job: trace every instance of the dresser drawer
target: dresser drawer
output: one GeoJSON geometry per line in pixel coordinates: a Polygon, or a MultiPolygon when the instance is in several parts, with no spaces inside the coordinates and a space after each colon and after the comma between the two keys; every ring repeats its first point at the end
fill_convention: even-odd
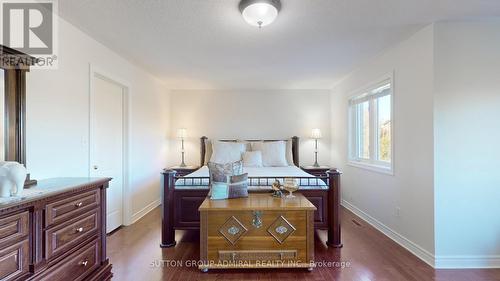
{"type": "Polygon", "coordinates": [[[46,257],[48,259],[61,253],[87,238],[97,233],[98,219],[97,210],[92,210],[91,212],[78,218],[69,224],[59,226],[46,230],[45,233],[46,257]]]}
{"type": "Polygon", "coordinates": [[[0,280],[6,281],[7,280],[13,280],[18,278],[28,273],[29,267],[30,256],[29,255],[29,241],[30,240],[26,239],[14,245],[1,250],[0,251],[0,280]]]}
{"type": "Polygon", "coordinates": [[[29,227],[29,211],[24,212],[0,219],[0,245],[9,244],[23,238],[28,235],[29,227]]]}
{"type": "Polygon", "coordinates": [[[62,222],[66,221],[90,209],[94,208],[100,203],[99,193],[98,189],[81,194],[75,195],[71,197],[60,200],[47,204],[45,216],[45,225],[46,227],[62,222]]]}
{"type": "Polygon", "coordinates": [[[297,257],[297,250],[247,250],[245,251],[219,251],[219,260],[222,261],[268,261],[291,260],[295,260],[297,257]]]}
{"type": "Polygon", "coordinates": [[[56,264],[50,268],[53,268],[48,275],[44,276],[41,280],[54,281],[62,281],[71,280],[76,281],[84,279],[86,276],[99,266],[99,244],[97,239],[87,245],[78,250],[74,253],[57,264],[56,264]]]}

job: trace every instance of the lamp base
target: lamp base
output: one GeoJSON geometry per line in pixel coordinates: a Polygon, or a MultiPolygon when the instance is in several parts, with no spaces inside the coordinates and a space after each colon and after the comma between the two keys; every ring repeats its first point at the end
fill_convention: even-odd
{"type": "Polygon", "coordinates": [[[320,165],[318,163],[318,153],[317,144],[317,140],[315,140],[316,142],[314,154],[315,164],[314,162],[313,167],[320,167],[320,165]]]}
{"type": "Polygon", "coordinates": [[[181,160],[181,164],[178,166],[183,168],[186,167],[186,165],[184,159],[184,145],[182,145],[181,160]]]}

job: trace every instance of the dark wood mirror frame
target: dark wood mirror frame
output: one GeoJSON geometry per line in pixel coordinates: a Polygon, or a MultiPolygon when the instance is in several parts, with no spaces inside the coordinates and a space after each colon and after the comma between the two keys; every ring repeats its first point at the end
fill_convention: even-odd
{"type": "MultiPolygon", "coordinates": [[[[4,124],[5,136],[5,161],[16,161],[26,166],[26,134],[25,130],[26,118],[26,73],[29,72],[30,67],[36,63],[36,58],[2,45],[0,45],[0,68],[4,70],[5,90],[4,88],[5,102],[5,120],[4,124]]],[[[36,180],[31,180],[28,173],[25,186],[36,184],[36,180]]]]}

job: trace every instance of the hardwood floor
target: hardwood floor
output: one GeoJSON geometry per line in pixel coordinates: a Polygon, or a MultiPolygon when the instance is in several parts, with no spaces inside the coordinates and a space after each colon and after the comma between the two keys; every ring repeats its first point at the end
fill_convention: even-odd
{"type": "Polygon", "coordinates": [[[315,244],[316,261],[337,262],[345,262],[344,267],[339,264],[334,267],[318,267],[312,271],[283,269],[284,270],[212,270],[207,273],[201,273],[196,266],[188,266],[199,259],[199,231],[177,231],[176,236],[177,244],[175,248],[163,249],[159,248],[161,219],[159,207],[131,226],[121,228],[108,236],[108,254],[113,266],[114,280],[137,280],[141,281],[158,280],[298,280],[342,280],[355,281],[381,280],[385,281],[394,280],[408,280],[423,281],[427,280],[480,281],[500,281],[500,269],[446,270],[435,270],[420,260],[346,209],[342,209],[342,229],[344,247],[340,249],[329,248],[325,246],[326,236],[326,231],[316,231],[315,244]],[[172,261],[168,263],[161,263],[162,259],[172,261]]]}

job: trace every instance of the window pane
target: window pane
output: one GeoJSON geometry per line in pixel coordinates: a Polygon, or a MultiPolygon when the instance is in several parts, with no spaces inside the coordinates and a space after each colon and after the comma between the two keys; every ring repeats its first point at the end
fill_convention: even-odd
{"type": "Polygon", "coordinates": [[[369,144],[370,146],[370,115],[369,111],[370,111],[369,101],[366,101],[357,105],[357,119],[358,123],[357,130],[358,130],[357,135],[358,139],[357,143],[358,145],[357,152],[357,158],[369,159],[370,157],[369,144]]]}
{"type": "Polygon", "coordinates": [[[378,123],[378,156],[380,161],[390,162],[391,158],[391,98],[390,94],[377,99],[378,123]]]}

